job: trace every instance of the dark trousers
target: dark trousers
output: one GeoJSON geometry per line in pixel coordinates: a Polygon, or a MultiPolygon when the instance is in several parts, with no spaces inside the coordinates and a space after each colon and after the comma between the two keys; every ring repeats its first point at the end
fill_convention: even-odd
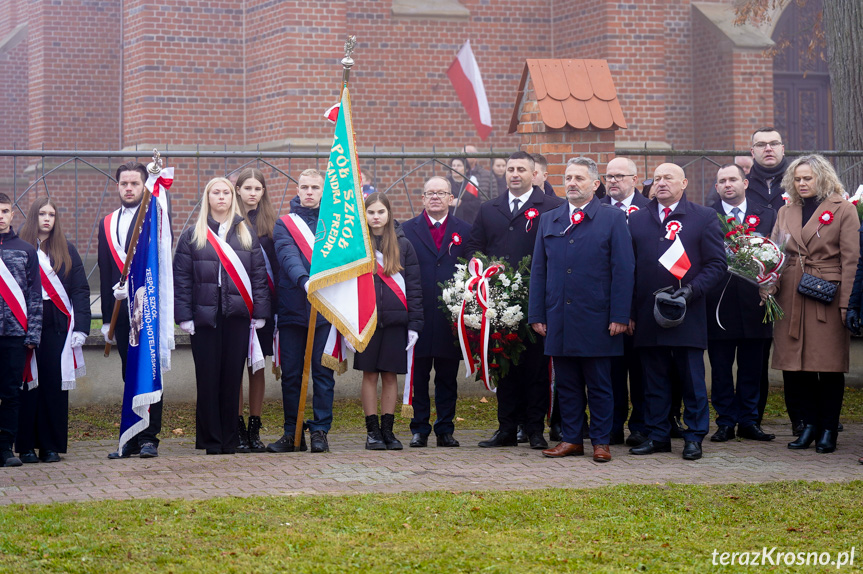
{"type": "Polygon", "coordinates": [[[520,364],[511,366],[507,376],[500,378],[497,389],[499,429],[506,434],[515,433],[521,417],[527,434],[542,433],[544,429],[544,421],[549,405],[549,357],[545,356],[542,338],[537,336],[535,344],[525,340],[526,347],[520,356],[520,364]]]}
{"type": "Polygon", "coordinates": [[[238,442],[238,426],[237,403],[248,355],[249,333],[249,318],[227,318],[217,313],[215,328],[196,327],[196,333],[190,337],[195,369],[197,394],[196,411],[196,448],[226,451],[236,450],[238,442]]]}
{"type": "Polygon", "coordinates": [[[716,425],[744,428],[758,423],[758,407],[761,388],[761,374],[763,366],[764,348],[768,343],[769,339],[739,339],[735,340],[710,340],[707,345],[712,374],[711,401],[717,413],[716,425]],[[733,364],[736,356],[737,362],[737,370],[736,389],[733,373],[733,364]]]}
{"type": "Polygon", "coordinates": [[[553,357],[557,388],[560,399],[562,434],[563,441],[574,444],[582,444],[585,418],[585,407],[590,408],[589,436],[593,444],[608,444],[612,428],[614,401],[611,373],[612,357],[553,357]],[[587,399],[585,406],[585,394],[587,399]]]}
{"type": "Polygon", "coordinates": [[[69,392],[62,390],[62,376],[60,358],[65,343],[66,333],[60,333],[43,325],[40,344],[36,352],[38,371],[38,386],[33,390],[22,389],[18,433],[16,440],[16,449],[20,454],[37,448],[60,453],[67,453],[68,425],[68,400],[69,392]]]}
{"type": "Polygon", "coordinates": [[[683,401],[683,385],[680,373],[678,371],[676,364],[672,363],[669,368],[668,373],[668,379],[670,384],[671,394],[671,408],[669,414],[669,423],[673,417],[680,417],[682,413],[683,401]]]}
{"type": "MultiPolygon", "coordinates": [[[[116,346],[121,359],[121,372],[123,381],[125,382],[130,326],[129,322],[128,311],[126,307],[121,307],[117,322],[115,326],[115,338],[117,342],[116,346]]],[[[151,442],[158,446],[159,442],[158,435],[161,431],[163,402],[161,401],[151,404],[149,408],[150,420],[148,427],[137,434],[131,441],[134,445],[135,441],[140,446],[147,442],[151,442]]]]}
{"type": "Polygon", "coordinates": [[[436,435],[451,434],[455,431],[453,422],[455,414],[457,395],[457,379],[460,360],[456,359],[436,357],[415,357],[413,374],[414,380],[414,388],[413,401],[414,415],[410,424],[411,432],[429,435],[433,427],[429,424],[431,403],[429,396],[429,384],[432,366],[435,371],[435,397],[436,419],[434,423],[434,431],[436,435]]]}
{"type": "Polygon", "coordinates": [[[772,339],[765,339],[764,351],[763,352],[759,399],[758,404],[758,414],[757,423],[760,425],[763,419],[769,392],[770,351],[772,344],[772,339]]]}
{"type": "MultiPolygon", "coordinates": [[[[281,380],[284,415],[284,432],[290,436],[294,436],[296,425],[301,391],[307,334],[307,327],[297,326],[279,326],[282,376],[281,380]]],[[[313,395],[313,419],[309,423],[310,430],[322,430],[329,433],[332,422],[332,414],[334,395],[334,372],[320,363],[329,333],[330,325],[316,327],[314,338],[311,365],[311,380],[313,395]]]]}
{"type": "Polygon", "coordinates": [[[651,440],[666,442],[670,440],[669,414],[672,404],[672,385],[668,375],[672,367],[676,368],[682,384],[684,410],[683,419],[688,428],[684,433],[684,439],[688,441],[701,442],[709,429],[709,414],[702,349],[687,347],[661,347],[644,347],[639,349],[643,367],[646,422],[651,440]]]}
{"type": "Polygon", "coordinates": [[[844,394],[844,373],[833,372],[783,371],[786,399],[790,393],[799,406],[801,419],[806,424],[815,425],[819,431],[826,430],[837,432],[844,394]]]}
{"type": "Polygon", "coordinates": [[[644,397],[642,368],[640,359],[633,345],[633,337],[624,334],[624,356],[611,357],[611,377],[614,399],[614,409],[612,426],[613,432],[622,433],[628,417],[628,427],[630,431],[643,433],[647,432],[644,416],[644,397]],[[631,401],[632,409],[630,414],[630,399],[631,401]]]}
{"type": "Polygon", "coordinates": [[[27,349],[24,345],[25,336],[0,336],[0,450],[12,450],[19,424],[19,418],[20,396],[27,353],[27,349]]]}

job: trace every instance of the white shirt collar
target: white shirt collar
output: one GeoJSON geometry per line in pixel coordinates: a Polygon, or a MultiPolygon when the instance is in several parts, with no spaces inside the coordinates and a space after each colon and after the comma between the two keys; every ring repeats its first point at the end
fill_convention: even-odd
{"type": "MultiPolygon", "coordinates": [[[[635,193],[633,192],[626,198],[620,201],[623,205],[622,210],[628,210],[632,203],[635,193]]],[[[612,206],[616,207],[618,201],[613,198],[609,197],[612,206]]]]}
{"type": "Polygon", "coordinates": [[[513,201],[517,199],[520,203],[519,204],[519,209],[524,206],[529,196],[532,191],[524,194],[520,196],[516,196],[512,194],[512,192],[508,190],[508,197],[509,201],[508,205],[511,211],[513,205],[513,201]]]}
{"type": "Polygon", "coordinates": [[[747,201],[744,199],[742,203],[737,206],[733,206],[727,203],[723,199],[722,206],[724,210],[726,215],[731,215],[732,210],[736,207],[740,209],[741,213],[745,216],[747,212],[747,201]]]}
{"type": "MultiPolygon", "coordinates": [[[[667,208],[660,203],[658,205],[658,213],[661,221],[663,219],[664,215],[664,210],[667,208]]],[[[679,201],[668,206],[671,210],[670,214],[673,214],[674,210],[675,210],[679,203],[679,201]]]]}
{"type": "Polygon", "coordinates": [[[439,224],[443,225],[447,218],[448,214],[444,214],[444,216],[440,219],[436,219],[433,217],[427,212],[426,213],[433,226],[436,223],[441,223],[439,224]]]}

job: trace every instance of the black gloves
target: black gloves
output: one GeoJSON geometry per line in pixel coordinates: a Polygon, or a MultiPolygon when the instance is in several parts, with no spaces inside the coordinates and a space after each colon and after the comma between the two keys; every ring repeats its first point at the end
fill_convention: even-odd
{"type": "Polygon", "coordinates": [[[678,298],[682,297],[688,305],[690,303],[693,296],[692,288],[689,284],[680,288],[673,293],[671,297],[678,298]]]}
{"type": "Polygon", "coordinates": [[[845,326],[853,335],[861,335],[861,322],[860,309],[854,308],[848,308],[846,311],[846,317],[845,326]]]}

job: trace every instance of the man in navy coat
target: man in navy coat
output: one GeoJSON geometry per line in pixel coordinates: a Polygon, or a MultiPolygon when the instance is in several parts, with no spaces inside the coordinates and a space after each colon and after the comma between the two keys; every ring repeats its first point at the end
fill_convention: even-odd
{"type": "MultiPolygon", "coordinates": [[[[734,438],[736,425],[738,436],[754,440],[767,441],[774,439],[775,435],[766,433],[760,428],[758,407],[760,397],[764,355],[772,337],[772,325],[763,321],[764,313],[758,287],[751,282],[729,274],[708,295],[708,354],[712,372],[711,400],[717,415],[718,430],[710,439],[714,442],[724,442],[734,438]],[[735,355],[737,362],[737,383],[735,388],[733,369],[735,355]]],[[[735,218],[735,224],[743,224],[763,236],[769,237],[776,218],[776,211],[748,200],[745,195],[748,182],[741,166],[727,163],[718,170],[715,187],[720,199],[712,206],[718,214],[725,218],[735,218]]]]}
{"type": "MultiPolygon", "coordinates": [[[[709,411],[707,399],[703,353],[707,345],[707,311],[706,294],[725,277],[727,267],[721,230],[715,210],[689,202],[684,192],[687,182],[683,169],[675,164],[665,163],[656,168],[654,175],[655,198],[646,207],[630,215],[629,226],[636,258],[636,272],[634,342],[642,360],[644,381],[645,411],[649,440],[629,451],[633,454],[644,455],[671,451],[669,413],[671,402],[671,392],[668,372],[674,363],[683,382],[686,429],[684,433],[685,445],[682,458],[697,461],[702,455],[701,443],[709,428],[709,411]],[[667,328],[660,326],[654,316],[655,292],[669,287],[676,289],[673,295],[686,300],[686,311],[681,324],[667,328]],[[688,269],[679,279],[660,262],[661,257],[670,255],[669,248],[682,246],[688,259],[688,269]]],[[[682,269],[686,268],[685,261],[678,260],[682,269]]]]}
{"type": "MultiPolygon", "coordinates": [[[[531,183],[535,170],[534,160],[527,152],[519,151],[511,155],[507,162],[506,177],[508,188],[507,193],[483,203],[473,225],[467,247],[467,258],[477,251],[516,267],[525,255],[532,255],[539,227],[539,216],[563,204],[562,198],[549,196],[531,183]]],[[[499,428],[490,439],[479,443],[481,447],[518,446],[516,432],[519,418],[523,417],[531,448],[544,450],[548,445],[544,438],[544,419],[549,403],[549,362],[543,351],[542,336],[535,343],[525,342],[526,348],[521,354],[519,364],[512,366],[506,377],[501,378],[497,386],[499,428]]]]}
{"type": "Polygon", "coordinates": [[[402,230],[415,249],[420,267],[423,299],[424,326],[414,350],[414,415],[410,425],[413,434],[410,447],[425,447],[432,428],[429,423],[430,413],[429,384],[431,369],[435,369],[435,403],[437,416],[434,426],[438,447],[459,447],[459,442],[453,437],[457,390],[457,381],[460,353],[452,328],[453,320],[440,309],[441,284],[452,278],[459,257],[463,257],[471,225],[447,213],[453,198],[448,180],[442,177],[434,176],[425,183],[422,196],[424,211],[418,216],[403,223],[402,230]]]}
{"type": "MultiPolygon", "coordinates": [[[[641,361],[635,349],[632,336],[627,334],[624,337],[624,350],[623,359],[613,361],[611,375],[614,392],[614,412],[611,437],[611,444],[623,444],[624,426],[629,416],[628,425],[630,435],[625,442],[630,446],[637,446],[647,440],[647,430],[644,417],[644,400],[641,361]],[[631,399],[632,407],[631,414],[629,408],[631,399]]],[[[650,201],[635,188],[638,177],[636,164],[630,158],[618,157],[611,160],[607,165],[605,179],[608,196],[601,198],[601,203],[614,206],[624,212],[628,220],[630,214],[645,207],[650,201]]]]}
{"type": "Polygon", "coordinates": [[[605,462],[611,459],[609,447],[614,404],[611,376],[612,357],[622,357],[624,348],[623,335],[629,327],[634,281],[634,255],[624,213],[613,207],[601,204],[594,194],[600,182],[596,164],[588,158],[578,157],[568,160],[564,180],[568,202],[542,215],[532,261],[528,320],[535,332],[545,337],[545,353],[553,358],[560,404],[563,440],[556,447],[542,451],[545,456],[556,457],[584,454],[583,431],[586,392],[590,415],[590,434],[595,462],[605,462]]]}

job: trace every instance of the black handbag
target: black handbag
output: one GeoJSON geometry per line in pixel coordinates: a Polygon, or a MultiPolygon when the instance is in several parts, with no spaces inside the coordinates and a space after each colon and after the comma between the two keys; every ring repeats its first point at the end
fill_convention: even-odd
{"type": "Polygon", "coordinates": [[[830,304],[834,299],[837,289],[837,285],[831,282],[804,272],[798,286],[798,292],[803,295],[821,302],[825,304],[830,304]]]}

